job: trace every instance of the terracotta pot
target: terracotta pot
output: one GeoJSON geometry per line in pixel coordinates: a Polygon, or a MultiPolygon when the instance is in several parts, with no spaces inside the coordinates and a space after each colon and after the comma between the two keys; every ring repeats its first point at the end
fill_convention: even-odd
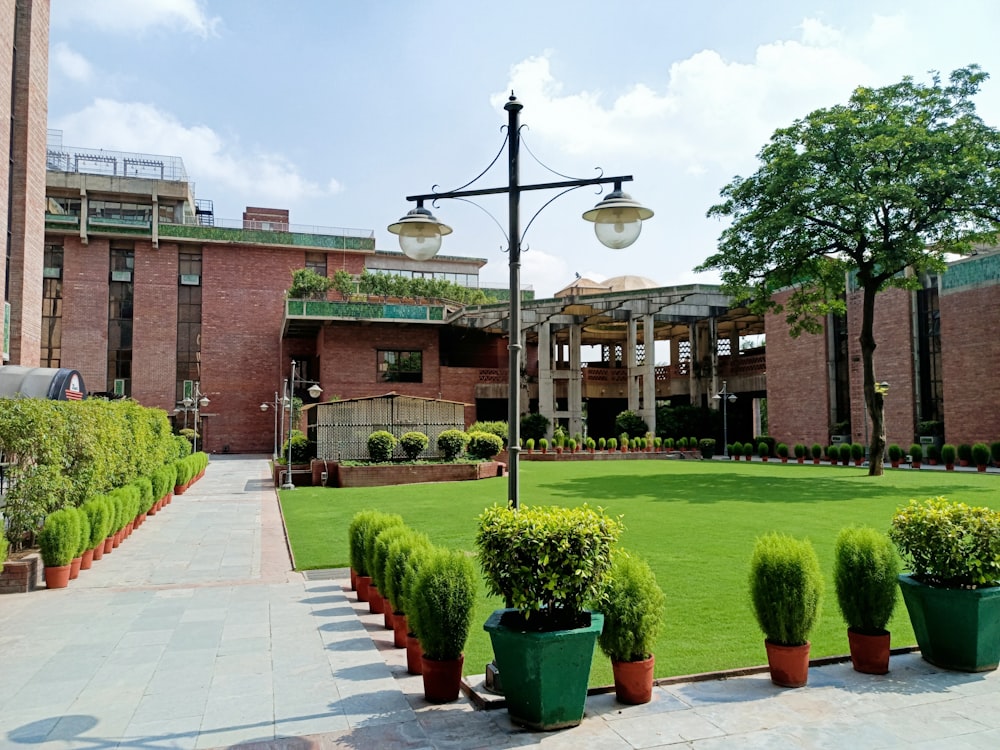
{"type": "Polygon", "coordinates": [[[407,670],[409,674],[418,675],[422,673],[422,649],[416,635],[408,632],[406,642],[407,670]]]}
{"type": "Polygon", "coordinates": [[[103,550],[104,554],[110,554],[115,546],[113,542],[114,537],[109,535],[105,540],[103,550]]]}
{"type": "Polygon", "coordinates": [[[174,495],[179,495],[184,494],[187,488],[187,485],[175,485],[173,491],[174,495]]]}
{"type": "Polygon", "coordinates": [[[888,673],[889,669],[890,647],[890,635],[889,631],[883,631],[879,634],[868,635],[849,628],[848,635],[851,658],[854,669],[860,673],[882,675],[888,673]]]}
{"type": "Polygon", "coordinates": [[[978,464],[977,467],[977,471],[980,472],[985,472],[987,468],[987,464],[978,464]]]}
{"type": "Polygon", "coordinates": [[[89,570],[92,566],[94,558],[94,549],[89,549],[84,551],[81,560],[81,570],[89,570]]]}
{"type": "Polygon", "coordinates": [[[919,461],[912,461],[911,464],[911,468],[919,470],[921,466],[921,462],[919,461]]]}
{"type": "Polygon", "coordinates": [[[383,624],[385,629],[390,630],[394,630],[394,625],[392,608],[388,600],[383,597],[383,624]]]}
{"type": "Polygon", "coordinates": [[[946,471],[954,471],[955,467],[954,463],[946,463],[945,465],[946,471]]]}
{"type": "Polygon", "coordinates": [[[92,558],[95,562],[103,558],[105,542],[101,541],[96,545],[92,551],[92,558]]]}
{"type": "Polygon", "coordinates": [[[803,457],[797,457],[797,459],[796,459],[798,464],[803,464],[805,460],[805,458],[803,457]]]}
{"type": "Polygon", "coordinates": [[[458,698],[464,662],[464,653],[456,659],[437,660],[422,656],[422,673],[425,699],[432,703],[445,703],[454,701],[458,698]]]}
{"type": "Polygon", "coordinates": [[[765,644],[772,681],[775,685],[792,688],[804,686],[807,682],[808,677],[809,655],[810,643],[799,646],[785,646],[765,640],[765,644]]]}
{"type": "Polygon", "coordinates": [[[119,530],[112,535],[112,548],[117,548],[121,543],[123,534],[123,530],[119,530]]]}
{"type": "Polygon", "coordinates": [[[394,634],[393,643],[396,648],[406,648],[407,640],[408,625],[406,615],[402,612],[394,612],[393,615],[394,634]]]}
{"type": "Polygon", "coordinates": [[[369,586],[368,597],[369,612],[372,614],[383,614],[383,598],[375,585],[372,584],[369,586]]]}
{"type": "Polygon", "coordinates": [[[814,465],[818,465],[821,463],[821,459],[819,458],[813,458],[813,463],[814,465]]]}
{"type": "Polygon", "coordinates": [[[80,572],[82,563],[82,557],[76,557],[72,559],[70,566],[70,580],[74,580],[79,577],[80,572]]]}
{"type": "Polygon", "coordinates": [[[350,568],[350,590],[355,591],[357,590],[357,575],[356,571],[352,568],[350,568]]]}
{"type": "Polygon", "coordinates": [[[48,566],[44,567],[44,574],[47,588],[51,589],[64,588],[68,586],[70,578],[70,565],[52,567],[48,566]]]}
{"type": "Polygon", "coordinates": [[[371,580],[371,576],[360,575],[356,575],[356,590],[359,603],[360,602],[367,602],[371,580]]]}
{"type": "Polygon", "coordinates": [[[635,705],[647,703],[651,700],[653,684],[654,655],[650,655],[646,660],[631,662],[624,662],[612,661],[616,697],[619,702],[635,705]]]}
{"type": "Polygon", "coordinates": [[[157,500],[153,505],[147,512],[147,517],[150,516],[156,515],[160,508],[161,501],[157,500]]]}
{"type": "Polygon", "coordinates": [[[900,464],[900,460],[891,460],[890,463],[892,468],[898,468],[900,464]]]}

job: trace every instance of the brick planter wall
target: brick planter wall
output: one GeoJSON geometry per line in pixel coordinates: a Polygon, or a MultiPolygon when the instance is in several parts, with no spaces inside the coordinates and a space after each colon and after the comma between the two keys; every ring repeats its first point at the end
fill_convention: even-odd
{"type": "Polygon", "coordinates": [[[32,554],[18,560],[9,561],[3,564],[3,570],[0,574],[0,594],[13,593],[26,593],[41,586],[43,582],[43,566],[39,554],[32,554]]]}
{"type": "MultiPolygon", "coordinates": [[[[493,461],[474,464],[385,465],[351,466],[336,465],[337,487],[367,487],[429,482],[460,481],[482,479],[504,475],[507,466],[503,463],[493,461]]],[[[335,472],[330,470],[331,482],[335,472]]]]}

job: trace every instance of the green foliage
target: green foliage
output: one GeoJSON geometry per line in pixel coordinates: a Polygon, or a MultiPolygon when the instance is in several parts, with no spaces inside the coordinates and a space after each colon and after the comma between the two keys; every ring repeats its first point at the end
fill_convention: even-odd
{"type": "Polygon", "coordinates": [[[937,445],[932,443],[926,446],[925,451],[926,458],[933,462],[938,460],[940,456],[940,451],[937,445]]]}
{"type": "Polygon", "coordinates": [[[909,453],[913,462],[918,462],[922,460],[923,456],[923,452],[922,448],[920,444],[915,443],[910,445],[909,453]]]}
{"type": "Polygon", "coordinates": [[[436,446],[438,450],[443,456],[445,460],[454,460],[464,451],[469,439],[468,434],[460,430],[451,429],[441,432],[437,440],[436,446]]]}
{"type": "Polygon", "coordinates": [[[90,549],[89,544],[90,542],[91,528],[89,517],[81,508],[68,508],[77,515],[77,519],[79,531],[77,542],[76,552],[73,558],[81,557],[86,550],[90,549]]]}
{"type": "Polygon", "coordinates": [[[901,447],[897,444],[894,443],[889,445],[887,450],[890,461],[901,461],[903,454],[901,447]]]}
{"type": "Polygon", "coordinates": [[[972,458],[972,448],[971,444],[965,443],[960,443],[957,448],[957,454],[960,460],[968,462],[971,462],[972,458]]]}
{"type": "Polygon", "coordinates": [[[177,459],[182,459],[192,454],[193,450],[193,446],[190,440],[180,435],[175,435],[173,441],[173,456],[177,459]]]}
{"type": "Polygon", "coordinates": [[[789,458],[789,449],[786,443],[778,443],[776,446],[776,455],[781,458],[789,458]]]}
{"type": "Polygon", "coordinates": [[[0,535],[0,570],[2,570],[3,564],[7,558],[9,544],[5,536],[0,535]]]}
{"type": "Polygon", "coordinates": [[[137,488],[140,498],[137,515],[146,514],[155,502],[152,483],[151,479],[144,477],[139,477],[131,483],[137,488]]]}
{"type": "Polygon", "coordinates": [[[926,420],[918,423],[917,430],[918,435],[923,436],[933,436],[935,437],[944,435],[944,423],[936,420],[926,420]]]}
{"type": "Polygon", "coordinates": [[[800,443],[796,443],[793,449],[795,458],[805,458],[807,455],[807,449],[805,444],[800,443]]]}
{"type": "Polygon", "coordinates": [[[350,565],[357,575],[365,576],[369,575],[364,556],[364,538],[368,527],[379,515],[379,511],[365,510],[354,515],[348,525],[348,545],[350,565]]]}
{"type": "Polygon", "coordinates": [[[418,431],[411,431],[403,434],[399,440],[399,444],[408,460],[413,461],[426,449],[429,444],[429,439],[427,435],[418,431]]]}
{"type": "Polygon", "coordinates": [[[672,406],[668,404],[657,404],[656,409],[656,435],[665,438],[677,438],[694,434],[711,434],[720,432],[722,427],[722,416],[720,412],[699,406],[685,405],[672,406]]]}
{"type": "Polygon", "coordinates": [[[398,527],[408,532],[392,539],[388,551],[385,564],[384,579],[384,589],[380,588],[380,592],[390,603],[394,612],[404,612],[403,580],[407,569],[407,564],[414,551],[420,548],[429,548],[432,544],[426,535],[418,533],[407,527],[398,527]]]}
{"type": "Polygon", "coordinates": [[[367,440],[367,448],[371,460],[377,463],[382,463],[391,461],[396,446],[398,441],[392,433],[384,430],[379,430],[370,434],[367,440]]]}
{"type": "Polygon", "coordinates": [[[301,430],[293,429],[282,445],[279,459],[279,463],[287,463],[289,451],[289,441],[291,441],[291,460],[293,464],[301,464],[308,463],[312,456],[312,446],[306,435],[301,430]]]}
{"type": "Polygon", "coordinates": [[[823,586],[823,580],[817,556],[808,540],[800,540],[781,534],[773,533],[758,538],[753,549],[750,567],[750,594],[757,621],[766,638],[774,643],[791,646],[805,644],[818,615],[823,586]]]}
{"type": "Polygon", "coordinates": [[[869,527],[850,527],[842,530],[838,536],[835,544],[834,579],[839,608],[848,627],[866,634],[877,634],[885,629],[892,616],[898,597],[898,577],[900,570],[900,561],[892,544],[887,536],[869,527]]]}
{"type": "Polygon", "coordinates": [[[469,433],[478,432],[485,432],[496,436],[501,439],[501,443],[502,447],[507,445],[509,435],[508,424],[506,421],[477,421],[470,426],[466,431],[469,433]]]}
{"type": "Polygon", "coordinates": [[[865,450],[865,446],[860,443],[852,443],[850,446],[850,457],[856,460],[863,458],[865,450]]]}
{"type": "Polygon", "coordinates": [[[414,597],[416,584],[425,561],[433,554],[434,548],[428,541],[427,545],[417,545],[413,547],[404,565],[399,597],[402,610],[406,614],[409,632],[417,634],[420,628],[419,613],[415,605],[414,597]]]}
{"type": "Polygon", "coordinates": [[[386,575],[386,567],[390,546],[396,541],[413,532],[407,527],[401,523],[394,525],[390,525],[377,534],[374,540],[372,563],[369,573],[372,579],[372,583],[383,593],[385,589],[386,575]]]}
{"type": "MultiPolygon", "coordinates": [[[[944,463],[948,465],[953,465],[956,459],[957,453],[956,447],[952,444],[945,443],[941,449],[941,458],[944,463]]],[[[891,450],[892,446],[890,446],[890,459],[891,457],[891,450]]],[[[897,450],[898,452],[898,445],[897,450]]]]}
{"type": "Polygon", "coordinates": [[[467,453],[473,457],[479,459],[487,460],[498,454],[503,448],[503,440],[496,435],[490,433],[469,431],[468,436],[467,453]]]}
{"type": "Polygon", "coordinates": [[[612,437],[607,440],[607,449],[612,451],[617,450],[618,446],[618,442],[616,438],[612,437]]]}
{"type": "Polygon", "coordinates": [[[332,287],[346,299],[355,291],[355,283],[353,275],[343,269],[339,269],[334,272],[332,279],[332,287]]]}
{"type": "Polygon", "coordinates": [[[576,451],[577,447],[577,442],[575,438],[570,438],[567,445],[568,451],[572,452],[576,451]]]}
{"type": "Polygon", "coordinates": [[[840,454],[840,446],[836,444],[832,444],[827,447],[825,451],[828,459],[833,463],[839,460],[840,454]]]}
{"type": "Polygon", "coordinates": [[[437,549],[429,553],[420,570],[413,585],[412,608],[417,615],[417,633],[425,657],[438,660],[455,659],[460,657],[468,637],[477,588],[473,564],[464,552],[437,549]]]}
{"type": "Polygon", "coordinates": [[[658,585],[654,574],[647,562],[621,551],[616,555],[601,591],[597,608],[604,616],[604,628],[598,638],[598,644],[603,652],[613,661],[642,661],[650,654],[658,636],[664,620],[665,595],[658,585]]]}
{"type": "Polygon", "coordinates": [[[112,514],[111,502],[105,495],[97,495],[86,501],[80,508],[87,514],[90,526],[90,548],[94,548],[111,534],[112,514]]]}
{"type": "Polygon", "coordinates": [[[59,567],[68,565],[77,554],[81,536],[79,516],[75,508],[64,508],[52,512],[46,518],[43,526],[38,535],[37,542],[45,567],[59,567]]]}
{"type": "Polygon", "coordinates": [[[403,518],[397,514],[378,513],[370,518],[365,527],[362,541],[365,571],[367,571],[366,575],[371,576],[374,582],[378,565],[376,557],[376,545],[379,535],[391,527],[403,525],[403,518]]]}
{"type": "Polygon", "coordinates": [[[972,447],[972,462],[978,466],[984,466],[988,464],[990,460],[990,449],[988,445],[984,443],[975,443],[972,447]]]}
{"type": "Polygon", "coordinates": [[[527,618],[537,615],[544,629],[577,619],[587,602],[595,596],[611,563],[611,550],[623,528],[621,520],[585,505],[579,507],[531,506],[515,510],[506,506],[494,505],[479,516],[476,543],[487,586],[491,593],[500,595],[527,618]]]}
{"type": "Polygon", "coordinates": [[[626,410],[618,414],[615,419],[615,430],[622,433],[627,433],[630,438],[644,436],[649,430],[647,423],[637,414],[633,411],[626,410]]]}
{"type": "Polygon", "coordinates": [[[926,583],[950,587],[968,587],[1000,585],[1000,511],[947,501],[943,496],[919,502],[911,501],[907,507],[897,510],[892,519],[889,536],[909,563],[915,577],[926,583]]]}
{"type": "Polygon", "coordinates": [[[303,268],[292,271],[292,283],[286,294],[287,299],[325,299],[327,293],[334,285],[334,280],[318,273],[310,268],[303,268]]]}
{"type": "Polygon", "coordinates": [[[813,443],[810,449],[810,453],[813,459],[821,458],[823,450],[821,445],[818,443],[813,443]]]}
{"type": "Polygon", "coordinates": [[[539,448],[544,451],[546,449],[547,449],[549,444],[548,439],[543,437],[544,438],[540,438],[539,443],[539,448]]]}
{"type": "Polygon", "coordinates": [[[532,438],[528,438],[524,443],[525,447],[528,451],[532,451],[535,446],[535,440],[532,438]]]}
{"type": "Polygon", "coordinates": [[[1000,441],[995,441],[990,443],[990,451],[993,462],[997,465],[1000,465],[1000,441]]]}
{"type": "Polygon", "coordinates": [[[688,441],[686,437],[679,437],[676,442],[677,448],[682,451],[687,449],[688,445],[688,441]]]}
{"type": "Polygon", "coordinates": [[[704,438],[697,442],[703,458],[710,459],[715,455],[716,441],[711,438],[704,438]]]}
{"type": "Polygon", "coordinates": [[[589,437],[586,440],[586,446],[585,446],[588,450],[592,451],[596,449],[596,442],[593,438],[589,437]]]}
{"type": "Polygon", "coordinates": [[[757,450],[759,456],[763,458],[764,457],[769,457],[771,449],[770,445],[766,442],[763,441],[758,443],[757,450]]]}
{"type": "Polygon", "coordinates": [[[393,274],[368,272],[367,268],[358,278],[358,289],[360,293],[368,295],[417,298],[415,297],[449,300],[466,305],[487,304],[490,300],[482,290],[464,287],[442,279],[408,278],[393,274]]]}

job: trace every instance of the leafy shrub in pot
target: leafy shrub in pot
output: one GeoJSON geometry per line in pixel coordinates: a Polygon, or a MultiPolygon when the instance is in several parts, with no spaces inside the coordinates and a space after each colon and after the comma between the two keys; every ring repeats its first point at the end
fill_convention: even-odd
{"type": "Polygon", "coordinates": [[[948,466],[953,466],[955,462],[957,455],[956,447],[952,444],[945,443],[941,449],[941,460],[948,466]]]}
{"type": "Polygon", "coordinates": [[[839,609],[848,627],[863,633],[873,635],[883,632],[893,613],[898,597],[898,577],[900,570],[900,561],[892,544],[888,537],[875,529],[864,527],[844,528],[838,536],[835,545],[834,579],[839,609]]]}
{"type": "Polygon", "coordinates": [[[44,565],[48,567],[61,567],[69,565],[72,559],[76,556],[81,537],[79,519],[76,509],[64,508],[50,513],[46,518],[44,524],[37,537],[37,541],[44,565]]]}
{"type": "Polygon", "coordinates": [[[437,660],[458,659],[461,655],[469,632],[477,585],[473,564],[464,552],[433,547],[424,559],[414,582],[411,597],[411,609],[416,614],[417,634],[426,657],[437,660]]]}
{"type": "Polygon", "coordinates": [[[990,458],[990,451],[989,446],[984,443],[975,443],[972,447],[972,461],[976,466],[981,467],[988,465],[990,458]]]}
{"type": "Polygon", "coordinates": [[[663,624],[664,616],[665,595],[658,585],[652,570],[645,561],[621,551],[615,555],[613,564],[606,577],[595,607],[605,615],[604,628],[598,639],[599,648],[613,661],[626,662],[644,660],[649,657],[663,624]]]}
{"type": "Polygon", "coordinates": [[[923,457],[923,450],[920,444],[915,443],[910,446],[909,452],[912,464],[921,464],[923,457]]]}
{"type": "Polygon", "coordinates": [[[793,452],[796,459],[804,459],[807,454],[807,449],[805,445],[801,443],[796,443],[793,448],[793,452]]]}
{"type": "Polygon", "coordinates": [[[971,444],[965,443],[960,443],[957,448],[957,452],[959,460],[965,462],[963,465],[968,465],[972,458],[972,448],[971,444]]]}
{"type": "Polygon", "coordinates": [[[704,438],[699,441],[698,445],[701,452],[702,458],[711,459],[715,454],[716,441],[711,438],[704,438]]]}
{"type": "Polygon", "coordinates": [[[887,451],[890,462],[897,463],[902,460],[903,453],[901,447],[897,444],[893,443],[888,446],[887,451]]]}
{"type": "Polygon", "coordinates": [[[805,644],[818,616],[823,587],[823,579],[818,560],[811,544],[782,534],[772,533],[759,538],[755,544],[751,560],[750,585],[751,599],[758,624],[768,640],[781,645],[793,646],[805,644]]]}
{"type": "Polygon", "coordinates": [[[403,579],[405,575],[407,561],[417,548],[429,548],[431,545],[430,538],[407,527],[401,526],[406,533],[393,537],[389,545],[385,563],[384,580],[385,584],[383,594],[389,601],[393,608],[394,612],[406,612],[403,605],[403,579]]]}

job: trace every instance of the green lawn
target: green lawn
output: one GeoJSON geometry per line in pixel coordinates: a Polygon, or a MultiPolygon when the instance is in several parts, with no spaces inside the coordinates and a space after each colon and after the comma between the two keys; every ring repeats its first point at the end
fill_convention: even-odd
{"type": "MultiPolygon", "coordinates": [[[[748,559],[756,536],[773,530],[812,540],[827,579],[821,618],[811,637],[813,657],[847,653],[846,632],[835,601],[832,579],[833,543],[841,527],[861,523],[885,531],[894,510],[910,500],[942,495],[952,500],[1000,508],[998,477],[966,472],[888,470],[882,478],[869,478],[863,468],[713,461],[521,462],[521,504],[594,505],[623,516],[626,528],[620,545],[648,560],[667,596],[666,624],[655,650],[657,678],[766,663],[762,636],[752,615],[747,592],[748,559]]],[[[348,566],[346,527],[354,513],[367,507],[400,513],[410,526],[429,535],[436,544],[473,551],[477,517],[483,508],[506,499],[506,478],[479,481],[358,489],[303,488],[279,493],[298,569],[348,566]]],[[[501,602],[487,597],[483,587],[466,651],[466,674],[477,674],[492,657],[488,636],[479,626],[501,602]]],[[[901,601],[891,625],[894,647],[916,643],[901,601]]],[[[610,664],[600,651],[596,654],[590,684],[611,684],[610,664]]]]}

